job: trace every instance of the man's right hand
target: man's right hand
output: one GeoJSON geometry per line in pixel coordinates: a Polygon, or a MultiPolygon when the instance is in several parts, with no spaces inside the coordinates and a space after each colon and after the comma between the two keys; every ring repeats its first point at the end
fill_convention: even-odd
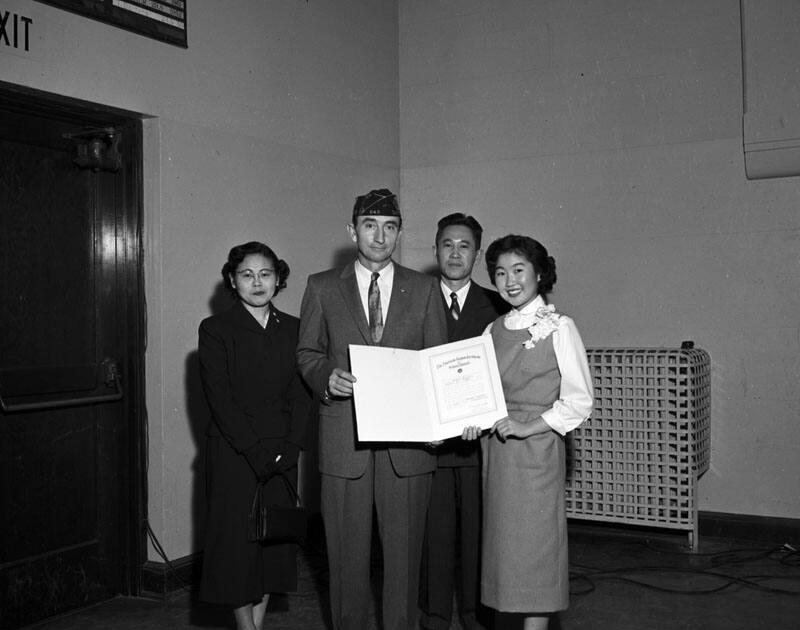
{"type": "Polygon", "coordinates": [[[353,391],[353,384],[357,380],[354,375],[340,368],[334,368],[328,380],[327,392],[331,397],[344,398],[348,398],[352,397],[353,391]]]}

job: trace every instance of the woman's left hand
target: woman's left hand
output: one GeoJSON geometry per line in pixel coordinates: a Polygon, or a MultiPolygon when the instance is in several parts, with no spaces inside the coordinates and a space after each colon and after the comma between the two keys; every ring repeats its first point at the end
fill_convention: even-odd
{"type": "Polygon", "coordinates": [[[496,422],[491,430],[503,441],[510,437],[525,438],[531,436],[535,428],[531,422],[523,422],[507,417],[496,422]]]}

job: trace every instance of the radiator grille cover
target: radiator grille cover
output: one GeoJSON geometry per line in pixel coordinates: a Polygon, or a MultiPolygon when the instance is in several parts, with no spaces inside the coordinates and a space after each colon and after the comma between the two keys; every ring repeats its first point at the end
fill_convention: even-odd
{"type": "Polygon", "coordinates": [[[595,348],[587,350],[595,391],[595,407],[591,418],[567,436],[567,467],[566,504],[567,516],[571,518],[688,530],[692,547],[697,545],[697,479],[708,469],[710,456],[710,356],[700,349],[630,348],[595,348]]]}

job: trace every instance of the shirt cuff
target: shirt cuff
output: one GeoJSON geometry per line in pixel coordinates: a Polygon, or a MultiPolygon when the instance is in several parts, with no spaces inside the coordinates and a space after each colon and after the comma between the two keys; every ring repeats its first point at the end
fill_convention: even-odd
{"type": "Polygon", "coordinates": [[[567,432],[563,424],[560,420],[558,413],[554,409],[550,409],[540,414],[545,423],[553,430],[562,436],[565,436],[567,432]]]}

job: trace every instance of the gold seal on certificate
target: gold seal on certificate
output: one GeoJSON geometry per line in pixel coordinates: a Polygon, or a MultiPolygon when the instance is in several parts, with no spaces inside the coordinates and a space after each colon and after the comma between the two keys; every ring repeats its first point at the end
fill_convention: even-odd
{"type": "Polygon", "coordinates": [[[351,369],[357,380],[354,384],[354,400],[358,439],[363,442],[431,442],[461,435],[464,428],[471,425],[489,429],[497,420],[508,416],[491,336],[484,335],[421,350],[411,350],[359,345],[349,345],[351,369]]]}

